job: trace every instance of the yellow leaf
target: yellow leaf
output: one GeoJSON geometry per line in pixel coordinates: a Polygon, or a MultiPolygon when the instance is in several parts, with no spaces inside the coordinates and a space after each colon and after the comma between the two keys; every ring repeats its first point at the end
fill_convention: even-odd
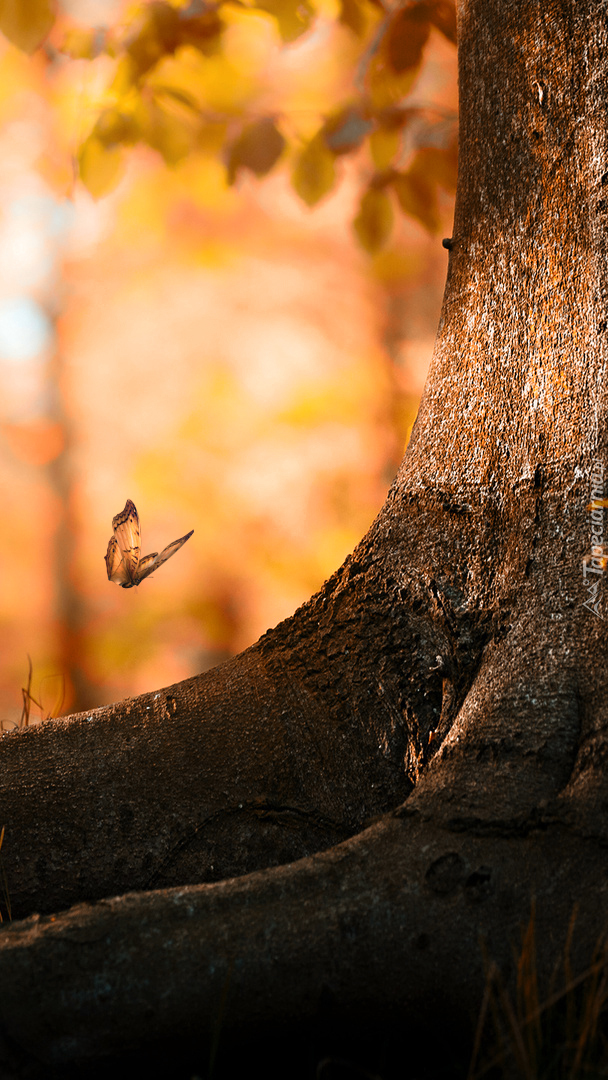
{"type": "Polygon", "coordinates": [[[106,147],[95,135],[91,135],[82,146],[79,156],[79,168],[81,180],[92,196],[97,199],[110,192],[117,184],[121,178],[123,170],[123,155],[120,147],[106,147]]]}
{"type": "Polygon", "coordinates": [[[60,52],[74,59],[92,59],[96,57],[103,51],[106,35],[103,30],[95,29],[73,28],[65,33],[58,48],[60,52]]]}
{"type": "Polygon", "coordinates": [[[374,110],[380,110],[392,107],[401,103],[403,99],[409,92],[418,75],[418,67],[409,68],[400,73],[395,73],[386,55],[387,49],[381,46],[372,57],[367,67],[365,78],[365,85],[370,98],[370,104],[374,110]]]}
{"type": "Polygon", "coordinates": [[[418,171],[410,169],[407,173],[397,174],[393,179],[392,184],[402,210],[407,214],[417,219],[432,233],[436,232],[440,223],[437,205],[435,185],[429,177],[418,171]]]}
{"type": "Polygon", "coordinates": [[[140,11],[130,27],[125,42],[126,50],[139,78],[146,73],[165,55],[173,53],[179,42],[178,30],[179,18],[177,10],[163,0],[153,0],[140,11]]]}
{"type": "Polygon", "coordinates": [[[0,31],[14,44],[27,53],[33,53],[43,42],[53,26],[55,15],[54,5],[51,0],[0,0],[0,31]]]}
{"type": "Polygon", "coordinates": [[[261,10],[268,12],[276,19],[282,39],[286,42],[294,41],[307,30],[316,14],[309,0],[256,0],[255,6],[261,10]]]}
{"type": "Polygon", "coordinates": [[[109,108],[102,111],[91,134],[106,148],[117,146],[121,143],[131,143],[135,142],[139,134],[138,128],[133,118],[120,112],[117,108],[109,108]]]}
{"type": "Polygon", "coordinates": [[[325,195],[331,190],[335,182],[335,160],[333,155],[326,146],[322,132],[318,132],[299,155],[292,176],[292,184],[297,193],[308,206],[313,206],[325,195]]]}
{"type": "Polygon", "coordinates": [[[118,59],[115,70],[114,76],[109,87],[110,92],[117,98],[125,98],[135,88],[139,91],[138,80],[139,82],[139,75],[134,62],[128,54],[123,54],[118,59]]]}
{"type": "Polygon", "coordinates": [[[344,25],[349,27],[356,36],[362,37],[367,29],[367,18],[362,6],[357,0],[340,0],[340,11],[339,22],[344,25]]]}
{"type": "Polygon", "coordinates": [[[391,15],[381,39],[367,66],[365,81],[373,109],[380,110],[398,105],[410,90],[419,73],[425,45],[429,36],[431,25],[431,14],[434,9],[433,0],[409,0],[391,15]]]}
{"type": "Polygon", "coordinates": [[[399,129],[395,128],[389,129],[385,128],[381,128],[371,134],[369,140],[370,151],[374,164],[378,170],[383,170],[389,167],[400,150],[402,133],[399,129]]]}
{"type": "Polygon", "coordinates": [[[208,58],[192,46],[180,46],[175,55],[163,57],[154,70],[146,75],[146,84],[155,94],[172,92],[175,99],[180,96],[183,104],[195,109],[201,120],[214,112],[218,114],[242,115],[253,91],[253,84],[250,76],[229,59],[223,51],[208,58]]]}
{"type": "Polygon", "coordinates": [[[196,125],[191,122],[191,110],[176,107],[176,103],[157,94],[154,98],[143,101],[138,117],[143,139],[153,148],[159,152],[168,165],[174,166],[191,152],[196,139],[196,125]]]}
{"type": "Polygon", "coordinates": [[[356,234],[361,244],[370,254],[378,250],[384,245],[391,233],[393,224],[393,210],[389,194],[384,190],[370,189],[363,196],[358,214],[353,223],[356,234]]]}

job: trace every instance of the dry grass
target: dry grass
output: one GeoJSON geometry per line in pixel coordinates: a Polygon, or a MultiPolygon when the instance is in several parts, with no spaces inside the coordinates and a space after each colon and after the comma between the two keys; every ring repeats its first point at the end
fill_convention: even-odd
{"type": "MultiPolygon", "coordinates": [[[[30,726],[32,705],[40,710],[40,721],[36,720],[35,723],[43,722],[60,713],[63,705],[64,694],[63,681],[61,694],[52,710],[45,717],[42,704],[33,696],[32,691],[33,668],[31,659],[28,654],[28,675],[26,687],[21,687],[22,699],[22,709],[20,718],[18,723],[9,724],[6,720],[1,722],[3,731],[19,730],[30,726]]],[[[1,852],[4,840],[6,826],[2,825],[0,832],[0,923],[7,920],[12,922],[12,911],[6,871],[1,852]]]]}
{"type": "Polygon", "coordinates": [[[591,965],[578,978],[573,976],[570,959],[571,946],[576,918],[576,908],[571,919],[562,959],[555,970],[549,995],[540,1002],[536,966],[535,912],[533,904],[530,920],[524,933],[520,955],[516,957],[517,971],[516,994],[513,1000],[496,965],[490,962],[467,1080],[496,1080],[500,1077],[510,1080],[575,1080],[608,1077],[608,940],[600,938],[591,965]],[[564,982],[563,989],[554,990],[560,971],[564,982]]]}
{"type": "Polygon", "coordinates": [[[22,701],[22,709],[20,718],[18,722],[10,722],[5,720],[1,721],[2,730],[7,731],[18,730],[47,720],[61,714],[65,695],[65,687],[63,677],[61,677],[61,691],[52,709],[44,715],[44,707],[32,694],[33,667],[31,659],[28,653],[28,675],[26,687],[21,687],[22,701]],[[31,717],[32,705],[40,710],[40,719],[32,721],[31,717]]]}

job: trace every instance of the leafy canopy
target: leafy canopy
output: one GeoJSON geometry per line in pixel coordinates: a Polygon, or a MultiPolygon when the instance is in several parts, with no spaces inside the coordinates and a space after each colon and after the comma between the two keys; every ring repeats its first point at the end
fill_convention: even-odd
{"type": "Polygon", "coordinates": [[[455,116],[408,98],[422,67],[425,47],[433,30],[455,44],[456,22],[454,0],[410,0],[390,9],[384,0],[317,0],[317,9],[310,0],[217,0],[152,0],[131,6],[120,24],[102,29],[84,27],[55,12],[52,0],[0,0],[0,29],[11,42],[28,53],[40,53],[48,63],[106,60],[103,95],[78,148],[78,177],[96,199],[111,191],[122,175],[126,155],[136,143],[153,147],[170,167],[192,154],[211,154],[224,160],[229,185],[246,171],[262,178],[283,162],[289,164],[293,189],[312,208],[335,186],[338,160],[366,149],[371,162],[353,226],[361,245],[371,253],[381,248],[391,233],[395,206],[433,232],[439,227],[438,188],[453,192],[456,178],[455,116]],[[233,27],[253,31],[260,18],[271,21],[284,51],[305,35],[315,34],[320,14],[326,18],[330,17],[358,46],[347,54],[354,69],[347,73],[345,99],[328,110],[312,132],[294,122],[293,115],[269,102],[262,77],[251,77],[230,46],[233,27]],[[406,135],[415,129],[415,138],[407,143],[406,135]]]}

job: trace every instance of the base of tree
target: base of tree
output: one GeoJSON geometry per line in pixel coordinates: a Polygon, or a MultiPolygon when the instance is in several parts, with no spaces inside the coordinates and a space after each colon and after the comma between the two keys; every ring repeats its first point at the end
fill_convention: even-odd
{"type": "Polygon", "coordinates": [[[226,1080],[257,1075],[267,1080],[462,1080],[467,1080],[473,1043],[471,1032],[450,1030],[449,1017],[438,1017],[436,1031],[409,1024],[406,1017],[391,1023],[370,1023],[334,1018],[328,1002],[328,1014],[313,1024],[299,1028],[283,1027],[256,1036],[252,1034],[235,1040],[220,1034],[215,1047],[194,1039],[164,1041],[115,1057],[106,1057],[80,1064],[51,1068],[5,1042],[0,1051],[0,1074],[3,1080],[100,1080],[141,1077],[147,1080],[226,1080]]]}

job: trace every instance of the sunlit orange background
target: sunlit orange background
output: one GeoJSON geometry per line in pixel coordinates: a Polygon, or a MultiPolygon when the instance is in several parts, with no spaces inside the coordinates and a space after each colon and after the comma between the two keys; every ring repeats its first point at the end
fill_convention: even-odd
{"type": "MultiPolygon", "coordinates": [[[[30,656],[34,720],[120,699],[191,676],[246,647],[310,596],[361,538],[381,506],[406,444],[432,350],[447,263],[440,236],[449,235],[452,207],[447,196],[442,209],[445,231],[433,237],[402,215],[387,245],[373,257],[359,247],[352,227],[362,183],[371,170],[365,151],[341,161],[338,186],[313,210],[306,208],[291,188],[289,167],[281,164],[264,180],[241,178],[229,188],[222,159],[211,153],[188,156],[171,170],[153,150],[134,148],[116,190],[98,201],[73,180],[73,158],[99,101],[106,59],[48,63],[1,42],[0,53],[0,472],[2,496],[0,627],[1,642],[0,717],[6,729],[18,722],[30,656]],[[104,559],[113,517],[129,497],[138,505],[144,555],[195,529],[183,549],[137,589],[123,590],[107,581],[104,559]]],[[[353,45],[333,19],[329,1],[312,30],[289,46],[282,45],[270,18],[234,20],[229,50],[241,83],[221,91],[244,96],[263,79],[265,107],[275,102],[303,130],[313,130],[332,101],[344,96],[353,73],[353,45]]],[[[415,95],[456,109],[455,49],[433,32],[415,95]]],[[[120,16],[120,5],[70,2],[69,14],[84,25],[120,16]]]]}

